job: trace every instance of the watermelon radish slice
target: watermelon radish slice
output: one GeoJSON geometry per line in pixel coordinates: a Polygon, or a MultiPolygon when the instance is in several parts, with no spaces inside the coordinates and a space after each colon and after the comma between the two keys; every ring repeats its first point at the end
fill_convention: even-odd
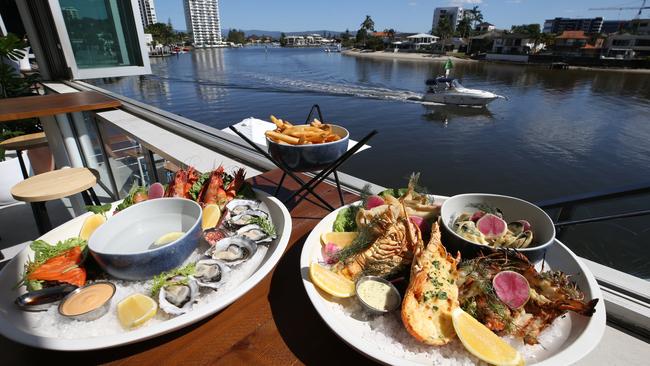
{"type": "Polygon", "coordinates": [[[505,304],[512,309],[516,309],[526,304],[530,295],[530,290],[529,283],[523,275],[513,271],[502,271],[493,278],[493,287],[498,298],[505,304]]]}
{"type": "Polygon", "coordinates": [[[148,194],[148,199],[151,199],[162,198],[164,194],[164,188],[162,184],[157,182],[156,182],[149,187],[148,194]]]}
{"type": "Polygon", "coordinates": [[[486,238],[490,239],[497,238],[503,235],[507,232],[507,224],[504,220],[497,216],[492,214],[484,214],[476,223],[476,227],[486,238]]]}
{"type": "Polygon", "coordinates": [[[332,243],[329,243],[323,246],[322,246],[321,250],[323,257],[324,261],[328,264],[333,264],[337,262],[338,260],[336,255],[340,250],[340,249],[336,244],[332,243]]]}
{"type": "Polygon", "coordinates": [[[380,196],[374,195],[372,195],[367,198],[366,203],[366,209],[371,209],[375,207],[381,206],[385,204],[385,202],[380,196]]]}
{"type": "Polygon", "coordinates": [[[423,235],[430,233],[431,227],[424,219],[424,218],[417,216],[410,216],[409,219],[412,223],[418,227],[420,231],[423,235]]]}
{"type": "Polygon", "coordinates": [[[478,220],[486,214],[486,212],[480,210],[478,211],[477,211],[471,216],[470,220],[476,223],[478,220]]]}

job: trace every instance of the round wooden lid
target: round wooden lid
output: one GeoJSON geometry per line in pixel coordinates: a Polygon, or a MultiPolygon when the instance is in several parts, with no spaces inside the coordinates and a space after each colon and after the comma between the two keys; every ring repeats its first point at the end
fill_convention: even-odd
{"type": "Polygon", "coordinates": [[[41,133],[36,133],[18,136],[0,142],[0,148],[7,150],[24,150],[38,147],[47,145],[47,139],[44,132],[39,132],[41,133]]]}
{"type": "Polygon", "coordinates": [[[84,191],[94,186],[97,180],[95,176],[90,169],[84,168],[64,168],[30,177],[12,187],[11,192],[12,196],[17,200],[28,202],[37,202],[48,201],[65,197],[84,191]]]}

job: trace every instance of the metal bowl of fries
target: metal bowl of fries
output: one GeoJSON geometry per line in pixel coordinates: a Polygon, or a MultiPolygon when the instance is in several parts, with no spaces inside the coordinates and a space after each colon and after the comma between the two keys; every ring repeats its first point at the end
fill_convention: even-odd
{"type": "Polygon", "coordinates": [[[321,170],[338,159],[347,151],[349,132],[341,126],[322,123],[316,119],[309,124],[303,125],[294,125],[271,116],[271,120],[277,125],[275,130],[266,132],[268,150],[272,157],[293,171],[299,172],[321,170]]]}

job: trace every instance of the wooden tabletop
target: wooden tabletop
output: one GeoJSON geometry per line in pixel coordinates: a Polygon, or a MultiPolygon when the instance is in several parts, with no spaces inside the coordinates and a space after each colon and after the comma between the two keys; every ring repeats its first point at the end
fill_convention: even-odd
{"type": "Polygon", "coordinates": [[[18,183],[11,190],[12,196],[17,200],[27,202],[41,202],[48,201],[65,197],[84,191],[92,187],[96,184],[97,178],[90,169],[84,168],[66,168],[48,172],[33,176],[18,183]]]}
{"type": "Polygon", "coordinates": [[[15,137],[0,142],[0,148],[7,150],[24,150],[43,146],[47,145],[47,139],[44,132],[40,132],[38,133],[28,134],[15,137]]]}
{"type": "Polygon", "coordinates": [[[59,114],[94,110],[120,107],[122,102],[93,91],[86,91],[72,93],[54,94],[13,98],[0,99],[0,122],[36,117],[47,116],[59,114]]]}
{"type": "MultiPolygon", "coordinates": [[[[289,204],[293,224],[291,237],[286,251],[274,270],[254,288],[238,300],[220,312],[200,322],[163,336],[131,345],[105,350],[81,352],[62,352],[42,350],[18,344],[0,336],[0,348],[3,364],[70,364],[157,365],[335,365],[343,364],[364,365],[375,364],[342,341],[322,320],[313,307],[304,289],[299,263],[300,255],[304,242],[313,227],[329,212],[317,204],[316,199],[304,200],[297,205],[289,204]]],[[[278,169],[248,180],[258,188],[272,194],[282,174],[278,169]]],[[[338,203],[338,195],[334,187],[322,183],[316,190],[329,202],[334,205],[338,203]]],[[[299,186],[287,177],[279,198],[286,197],[299,186]]],[[[356,201],[359,197],[345,193],[346,202],[356,201]]]]}

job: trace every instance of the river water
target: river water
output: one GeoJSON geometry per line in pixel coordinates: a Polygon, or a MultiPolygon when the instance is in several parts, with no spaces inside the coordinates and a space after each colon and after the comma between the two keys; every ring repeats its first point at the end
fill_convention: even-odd
{"type": "MultiPolygon", "coordinates": [[[[251,116],[266,119],[271,115],[297,123],[303,122],[312,104],[320,104],[326,121],[346,126],[355,140],[376,128],[379,132],[370,142],[372,149],[359,153],[343,166],[342,171],[382,185],[394,187],[404,186],[410,172],[422,172],[422,183],[432,193],[448,195],[469,192],[487,192],[518,196],[531,202],[650,181],[650,74],[581,70],[550,70],[540,67],[486,63],[455,63],[452,74],[467,87],[487,90],[507,96],[509,100],[497,100],[485,108],[426,106],[407,100],[423,92],[425,78],[443,73],[442,64],[408,61],[361,59],[336,53],[326,53],[319,49],[244,48],[200,50],[172,57],[151,59],[153,75],[92,81],[105,88],[217,128],[223,128],[251,116]]],[[[650,215],[639,218],[578,226],[565,229],[562,239],[580,255],[638,276],[650,279],[650,215]]],[[[576,209],[574,219],[647,208],[650,203],[649,196],[604,203],[576,209]]]]}

